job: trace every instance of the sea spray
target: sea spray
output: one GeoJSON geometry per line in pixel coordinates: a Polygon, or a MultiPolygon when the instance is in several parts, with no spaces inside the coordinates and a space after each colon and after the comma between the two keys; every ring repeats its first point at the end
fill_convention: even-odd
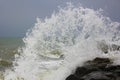
{"type": "Polygon", "coordinates": [[[5,80],[17,80],[15,79],[22,80],[65,80],[66,77],[73,72],[77,66],[82,66],[85,61],[94,59],[96,57],[109,57],[113,59],[117,62],[119,61],[119,57],[120,55],[118,50],[116,54],[115,52],[117,51],[108,51],[107,55],[104,51],[103,51],[101,47],[103,41],[106,45],[116,44],[114,45],[120,45],[120,23],[116,22],[112,22],[109,18],[102,15],[100,10],[94,11],[96,10],[81,7],[81,6],[77,7],[69,3],[66,7],[62,8],[57,12],[52,14],[50,18],[47,18],[43,20],[37,18],[37,22],[33,28],[29,32],[28,31],[26,36],[23,40],[25,44],[20,53],[20,55],[17,55],[15,59],[14,64],[13,71],[8,71],[6,70],[5,76],[5,80]]]}

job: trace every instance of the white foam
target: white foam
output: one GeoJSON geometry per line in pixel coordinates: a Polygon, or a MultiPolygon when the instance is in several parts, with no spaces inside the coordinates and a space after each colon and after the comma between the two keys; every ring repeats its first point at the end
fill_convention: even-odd
{"type": "MultiPolygon", "coordinates": [[[[95,11],[92,9],[80,7],[76,7],[70,3],[65,7],[60,9],[59,12],[52,14],[51,18],[47,18],[43,21],[38,18],[37,17],[37,22],[30,32],[27,32],[27,35],[24,39],[24,41],[25,45],[20,53],[20,56],[17,56],[14,63],[14,73],[16,78],[18,77],[23,78],[26,80],[65,80],[66,77],[73,72],[77,66],[82,66],[83,63],[88,60],[91,60],[96,57],[109,57],[114,59],[115,61],[115,56],[117,55],[118,56],[119,54],[114,54],[114,50],[111,55],[111,53],[105,54],[97,47],[98,45],[97,43],[102,41],[103,39],[108,45],[111,44],[115,44],[120,45],[120,23],[116,22],[113,22],[108,18],[102,15],[100,11],[95,11]],[[63,58],[59,57],[64,54],[63,58]],[[55,51],[57,51],[57,53],[51,53],[55,51]],[[16,64],[18,65],[16,67],[15,63],[16,64]]],[[[5,80],[10,80],[10,78],[14,80],[16,79],[12,77],[13,73],[11,72],[7,72],[5,80]]],[[[116,62],[117,64],[119,59],[117,58],[116,62]]]]}

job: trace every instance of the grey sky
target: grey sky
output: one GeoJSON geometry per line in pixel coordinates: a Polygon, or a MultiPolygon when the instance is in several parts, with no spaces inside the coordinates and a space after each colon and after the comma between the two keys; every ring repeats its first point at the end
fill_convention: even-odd
{"type": "Polygon", "coordinates": [[[66,2],[70,2],[70,1],[74,3],[74,4],[78,4],[79,3],[89,8],[97,9],[101,8],[105,11],[105,15],[110,17],[113,21],[117,21],[120,22],[120,0],[0,0],[0,37],[15,37],[13,36],[20,37],[20,36],[22,37],[24,36],[27,30],[28,29],[34,26],[34,25],[36,21],[36,17],[45,18],[47,16],[49,17],[52,13],[52,12],[57,10],[59,8],[56,6],[62,6],[66,5],[66,2]]]}

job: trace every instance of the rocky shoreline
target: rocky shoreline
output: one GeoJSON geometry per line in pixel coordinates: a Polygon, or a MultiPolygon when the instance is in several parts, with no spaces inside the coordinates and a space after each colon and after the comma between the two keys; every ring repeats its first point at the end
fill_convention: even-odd
{"type": "Polygon", "coordinates": [[[96,57],[96,58],[90,61],[86,61],[83,66],[79,67],[78,66],[74,73],[68,76],[65,80],[120,80],[120,65],[115,65],[111,64],[114,63],[108,58],[102,58],[96,57]]]}

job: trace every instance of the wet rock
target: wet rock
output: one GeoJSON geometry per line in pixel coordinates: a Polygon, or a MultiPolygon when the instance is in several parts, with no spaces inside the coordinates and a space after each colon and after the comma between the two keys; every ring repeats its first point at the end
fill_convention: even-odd
{"type": "Polygon", "coordinates": [[[91,62],[96,63],[110,63],[111,62],[109,58],[101,58],[97,57],[91,62]]]}
{"type": "MultiPolygon", "coordinates": [[[[92,72],[84,76],[83,77],[84,80],[92,80],[90,79],[95,80],[110,80],[112,78],[110,77],[105,75],[105,72],[99,71],[96,71],[92,72]]],[[[114,77],[113,76],[113,78],[114,78],[114,77]]]]}
{"type": "Polygon", "coordinates": [[[112,61],[108,58],[100,58],[98,57],[93,60],[91,61],[86,61],[84,65],[82,67],[78,67],[75,71],[76,72],[72,74],[65,79],[68,80],[120,80],[120,65],[112,65],[112,61]]]}
{"type": "Polygon", "coordinates": [[[76,70],[75,74],[76,76],[80,76],[81,77],[85,75],[87,70],[85,67],[78,67],[76,70]]]}
{"type": "Polygon", "coordinates": [[[104,70],[106,66],[110,65],[112,62],[111,63],[110,59],[106,58],[100,58],[96,57],[93,61],[89,61],[85,62],[84,67],[85,67],[90,70],[90,69],[94,70],[92,69],[96,70],[94,69],[99,70],[104,70]]]}
{"type": "Polygon", "coordinates": [[[113,71],[120,70],[120,65],[114,65],[116,66],[110,65],[105,68],[107,71],[113,71]]]}
{"type": "Polygon", "coordinates": [[[65,79],[67,80],[80,80],[80,79],[73,75],[70,75],[70,76],[65,79]]]}
{"type": "Polygon", "coordinates": [[[114,71],[117,76],[120,76],[120,70],[116,70],[114,71]]]}

